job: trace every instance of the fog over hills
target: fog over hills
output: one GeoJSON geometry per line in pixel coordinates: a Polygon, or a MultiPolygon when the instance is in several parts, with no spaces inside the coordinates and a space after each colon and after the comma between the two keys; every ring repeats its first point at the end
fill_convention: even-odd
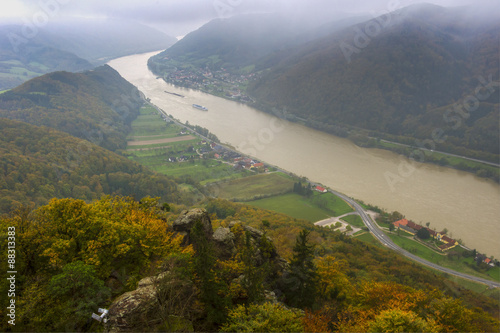
{"type": "Polygon", "coordinates": [[[346,135],[352,130],[370,131],[368,135],[408,142],[415,139],[428,139],[435,127],[446,129],[449,139],[443,149],[468,154],[477,150],[491,155],[483,158],[497,159],[499,149],[498,122],[498,92],[490,87],[491,93],[480,100],[473,115],[458,121],[448,108],[472,94],[483,81],[498,82],[499,58],[500,14],[492,8],[483,6],[443,7],[431,4],[416,4],[374,17],[357,16],[329,22],[320,22],[298,25],[293,19],[267,14],[259,14],[214,20],[186,37],[153,59],[151,68],[159,74],[168,69],[168,64],[188,64],[199,68],[224,69],[235,72],[244,69],[253,71],[259,78],[250,83],[246,92],[255,100],[254,106],[266,111],[286,108],[292,116],[311,126],[337,134],[346,135]]]}
{"type": "Polygon", "coordinates": [[[150,27],[131,21],[113,19],[65,18],[67,19],[51,21],[48,25],[39,28],[26,25],[0,25],[0,91],[14,87],[31,78],[54,71],[65,70],[74,72],[92,68],[114,58],[136,53],[140,53],[164,49],[175,43],[176,39],[150,27]]]}

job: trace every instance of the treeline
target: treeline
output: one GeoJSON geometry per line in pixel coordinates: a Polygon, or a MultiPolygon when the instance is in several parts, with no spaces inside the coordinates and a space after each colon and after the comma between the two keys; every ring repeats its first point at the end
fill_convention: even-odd
{"type": "Polygon", "coordinates": [[[295,182],[293,188],[293,192],[303,196],[309,197],[313,195],[313,191],[310,183],[306,183],[306,185],[302,185],[302,182],[298,181],[300,182],[295,182]]]}
{"type": "Polygon", "coordinates": [[[114,70],[107,65],[84,73],[54,72],[31,80],[18,87],[0,95],[0,117],[23,121],[34,125],[51,127],[82,139],[86,140],[113,151],[126,148],[126,136],[131,130],[130,125],[131,121],[136,118],[143,102],[137,89],[125,80],[114,70]]]}
{"type": "Polygon", "coordinates": [[[165,201],[174,202],[189,201],[186,194],[182,194],[173,180],[166,176],[154,173],[136,163],[88,142],[46,127],[40,127],[0,117],[0,214],[8,212],[21,204],[36,206],[47,204],[50,199],[70,197],[89,201],[97,199],[106,194],[118,194],[139,197],[150,195],[161,197],[165,201]]]}

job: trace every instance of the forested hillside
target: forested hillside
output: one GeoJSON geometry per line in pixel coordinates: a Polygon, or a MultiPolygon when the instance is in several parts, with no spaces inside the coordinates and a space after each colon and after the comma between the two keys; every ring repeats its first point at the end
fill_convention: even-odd
{"type": "MultiPolygon", "coordinates": [[[[320,34],[317,26],[312,34],[301,34],[279,21],[259,25],[257,16],[213,21],[187,36],[166,51],[150,59],[149,66],[155,73],[175,84],[230,98],[240,94],[246,96],[240,100],[267,112],[286,109],[287,118],[339,136],[348,137],[360,145],[369,146],[377,145],[373,137],[416,146],[424,140],[434,140],[438,150],[498,163],[499,141],[499,44],[500,28],[498,11],[481,6],[448,8],[427,4],[417,4],[361,22],[353,18],[349,21],[334,22],[320,34]],[[443,134],[436,139],[436,133],[443,134]]],[[[499,178],[494,172],[481,170],[492,178],[499,178]]]]}
{"type": "Polygon", "coordinates": [[[499,151],[498,104],[499,45],[497,41],[500,34],[499,18],[475,17],[465,9],[447,9],[432,5],[416,5],[404,9],[393,15],[389,24],[370,37],[364,31],[378,21],[374,19],[349,28],[298,48],[291,53],[276,55],[280,60],[279,65],[272,68],[250,87],[249,94],[256,98],[262,109],[286,107],[290,112],[316,127],[326,130],[331,126],[340,125],[348,129],[364,129],[379,137],[390,134],[393,139],[399,136],[405,138],[431,139],[433,130],[440,128],[447,133],[444,148],[453,151],[462,148],[490,153],[497,156],[499,151]]]}
{"type": "Polygon", "coordinates": [[[361,16],[327,23],[323,20],[317,20],[302,17],[300,21],[293,17],[275,14],[259,14],[240,15],[226,19],[217,19],[210,22],[199,29],[190,33],[165,51],[151,58],[148,65],[158,76],[170,72],[174,68],[195,68],[217,70],[224,68],[232,72],[244,72],[254,68],[262,58],[274,53],[311,40],[361,21],[361,16]]]}
{"type": "Polygon", "coordinates": [[[46,204],[53,198],[74,198],[89,201],[95,200],[106,194],[118,194],[140,198],[147,196],[154,196],[169,202],[181,202],[182,196],[176,183],[168,177],[154,173],[134,162],[91,143],[47,127],[40,127],[17,121],[0,118],[0,214],[9,212],[22,205],[36,207],[46,204]]]}
{"type": "Polygon", "coordinates": [[[12,90],[0,95],[0,117],[19,120],[32,124],[48,126],[94,143],[112,151],[125,148],[126,144],[125,138],[130,130],[130,122],[137,117],[142,100],[137,89],[125,80],[114,70],[106,65],[84,73],[54,72],[31,80],[12,90]]]}
{"type": "MultiPolygon", "coordinates": [[[[388,252],[320,227],[282,215],[219,200],[208,204],[208,208],[226,216],[212,215],[213,222],[203,210],[180,211],[185,207],[172,205],[172,211],[156,199],[144,198],[139,202],[129,198],[107,197],[89,204],[80,200],[68,199],[54,200],[34,211],[17,210],[10,217],[0,220],[2,235],[15,228],[18,280],[16,286],[16,331],[99,331],[105,328],[88,317],[100,307],[109,308],[111,329],[121,331],[162,331],[335,332],[387,332],[495,331],[499,329],[497,304],[495,300],[462,290],[453,283],[388,252]],[[275,246],[272,239],[280,234],[289,244],[275,246]],[[289,253],[287,262],[281,257],[282,253],[289,253]]],[[[7,294],[10,281],[3,279],[0,285],[3,293],[7,294]]],[[[8,298],[2,298],[1,315],[6,316],[8,298]]],[[[7,252],[7,242],[1,242],[2,251],[7,252]]],[[[2,269],[7,270],[6,261],[2,261],[2,269]]],[[[0,327],[5,330],[7,324],[4,320],[0,327]]]]}

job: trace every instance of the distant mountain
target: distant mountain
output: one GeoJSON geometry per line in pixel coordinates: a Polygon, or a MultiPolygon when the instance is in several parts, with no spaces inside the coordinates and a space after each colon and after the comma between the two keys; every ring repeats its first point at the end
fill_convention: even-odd
{"type": "Polygon", "coordinates": [[[23,26],[19,25],[8,25],[0,26],[0,91],[12,88],[34,77],[51,72],[64,70],[74,72],[85,70],[104,63],[110,59],[127,55],[164,49],[175,43],[176,39],[168,36],[157,30],[135,22],[103,19],[72,19],[67,21],[54,21],[34,33],[27,34],[23,26]]]}
{"type": "Polygon", "coordinates": [[[499,97],[497,83],[480,91],[482,97],[470,118],[453,113],[452,104],[457,103],[464,104],[469,96],[474,97],[483,80],[499,81],[499,47],[500,25],[497,12],[486,15],[466,7],[448,9],[437,6],[424,4],[411,6],[385,16],[355,25],[325,37],[274,55],[273,66],[249,88],[248,93],[258,100],[261,109],[286,108],[289,112],[318,128],[327,129],[333,126],[370,130],[372,135],[388,135],[410,138],[431,139],[433,130],[440,128],[446,132],[448,148],[459,147],[487,152],[498,156],[499,150],[498,105],[499,97]]]}
{"type": "Polygon", "coordinates": [[[100,65],[114,58],[135,54],[161,50],[169,47],[175,43],[177,39],[155,29],[133,21],[114,19],[73,19],[62,21],[54,21],[47,25],[35,39],[39,39],[42,42],[64,51],[71,52],[82,58],[83,58],[94,64],[100,65]]]}
{"type": "Polygon", "coordinates": [[[0,95],[0,117],[19,120],[38,126],[42,125],[62,131],[79,138],[85,139],[112,151],[127,147],[125,138],[130,130],[130,123],[136,117],[143,102],[137,89],[118,74],[114,69],[106,65],[93,70],[82,73],[54,72],[31,80],[14,89],[0,95]]]}
{"type": "Polygon", "coordinates": [[[247,14],[224,19],[217,19],[210,22],[186,36],[167,50],[152,58],[150,64],[155,72],[159,74],[164,66],[168,66],[170,59],[178,62],[180,66],[187,66],[208,67],[214,69],[219,69],[223,67],[229,70],[236,71],[247,66],[255,65],[257,60],[270,54],[313,39],[326,33],[331,32],[359,21],[359,19],[345,19],[327,24],[323,21],[315,21],[311,18],[303,18],[299,19],[276,14],[247,14]]]}
{"type": "Polygon", "coordinates": [[[51,128],[35,126],[22,122],[0,118],[0,187],[0,214],[9,212],[20,204],[40,206],[48,203],[51,198],[75,198],[90,201],[107,194],[119,194],[140,199],[145,196],[160,197],[165,201],[178,202],[180,195],[175,182],[166,176],[149,171],[133,161],[90,143],[51,128]]]}
{"type": "Polygon", "coordinates": [[[25,44],[24,43],[18,44],[19,40],[13,37],[18,27],[16,26],[0,26],[0,91],[12,88],[34,77],[53,71],[65,70],[75,72],[92,68],[94,66],[89,62],[79,57],[72,53],[55,48],[46,44],[33,41],[25,44]]]}

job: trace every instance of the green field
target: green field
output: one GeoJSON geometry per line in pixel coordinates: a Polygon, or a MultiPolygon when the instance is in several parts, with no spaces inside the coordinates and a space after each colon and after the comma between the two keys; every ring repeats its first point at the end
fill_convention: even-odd
{"type": "Polygon", "coordinates": [[[269,197],[267,196],[282,194],[293,189],[294,182],[292,178],[282,173],[271,173],[269,174],[258,174],[243,178],[233,180],[229,182],[225,182],[216,184],[211,184],[208,189],[212,192],[216,192],[217,197],[227,199],[239,201],[247,201],[261,197],[269,197]]]}
{"type": "Polygon", "coordinates": [[[167,137],[174,137],[181,131],[181,127],[171,123],[168,124],[164,121],[162,119],[155,108],[149,105],[147,105],[141,108],[139,116],[133,121],[132,126],[132,131],[128,137],[129,140],[137,140],[138,136],[147,138],[139,138],[142,140],[147,140],[148,137],[152,136],[161,135],[167,137]]]}
{"type": "Polygon", "coordinates": [[[274,211],[286,214],[295,218],[308,220],[314,222],[334,216],[338,216],[354,211],[343,200],[330,193],[322,194],[315,192],[313,196],[308,198],[295,193],[291,193],[253,201],[247,202],[247,204],[274,211]]]}
{"type": "MultiPolygon", "coordinates": [[[[203,185],[208,182],[215,182],[224,179],[232,179],[241,177],[245,175],[252,174],[248,171],[235,171],[233,167],[218,160],[206,158],[200,158],[198,151],[203,148],[207,149],[207,145],[202,143],[200,138],[191,139],[185,138],[189,140],[153,144],[131,145],[127,146],[127,153],[131,159],[159,173],[178,178],[182,182],[199,182],[203,185]],[[169,162],[170,157],[180,158],[184,157],[185,161],[169,162]]],[[[184,135],[179,134],[184,128],[172,122],[166,123],[160,116],[155,108],[148,105],[142,108],[138,117],[132,123],[132,131],[127,138],[129,142],[136,141],[142,141],[177,138],[182,139],[184,135]]]]}
{"type": "Polygon", "coordinates": [[[362,241],[367,242],[371,244],[379,247],[383,247],[383,245],[369,232],[365,232],[365,233],[358,235],[360,236],[355,236],[355,238],[362,241]]]}
{"type": "Polygon", "coordinates": [[[359,215],[349,215],[342,218],[342,220],[343,220],[351,225],[356,227],[361,228],[365,227],[365,225],[359,215]]]}
{"type": "Polygon", "coordinates": [[[273,211],[286,214],[297,219],[303,219],[314,222],[330,217],[329,213],[313,204],[307,198],[295,193],[291,193],[248,202],[246,204],[273,211]]]}

